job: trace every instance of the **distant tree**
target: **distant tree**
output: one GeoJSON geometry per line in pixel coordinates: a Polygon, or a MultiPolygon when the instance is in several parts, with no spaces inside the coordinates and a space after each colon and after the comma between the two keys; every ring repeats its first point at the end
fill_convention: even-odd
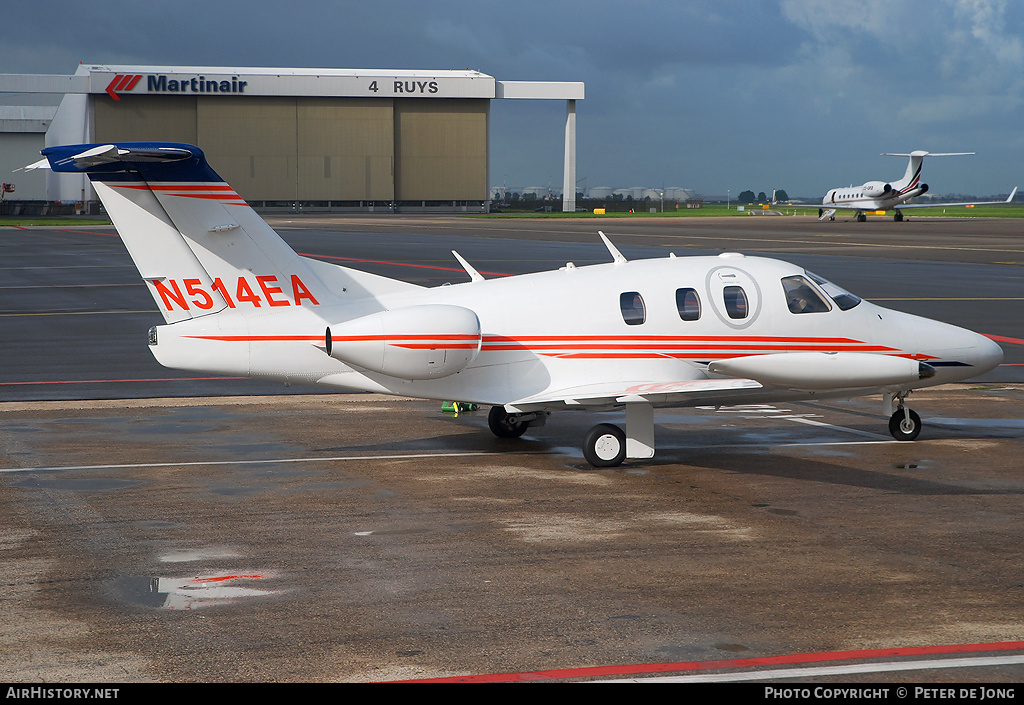
{"type": "Polygon", "coordinates": [[[749,190],[745,190],[739,194],[737,200],[740,202],[752,203],[756,198],[753,192],[749,190]]]}
{"type": "Polygon", "coordinates": [[[765,192],[762,191],[758,193],[757,197],[757,201],[763,203],[768,201],[769,200],[765,193],[765,192]]]}
{"type": "Polygon", "coordinates": [[[782,189],[776,189],[776,199],[779,201],[789,201],[790,199],[786,191],[782,189]]]}

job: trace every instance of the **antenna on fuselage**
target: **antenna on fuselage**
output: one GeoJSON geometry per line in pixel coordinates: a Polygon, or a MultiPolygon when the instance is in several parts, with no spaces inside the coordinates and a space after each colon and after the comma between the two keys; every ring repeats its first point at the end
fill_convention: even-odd
{"type": "Polygon", "coordinates": [[[612,256],[615,263],[624,263],[628,261],[626,259],[605,235],[602,231],[598,231],[599,235],[612,256]]]}
{"type": "Polygon", "coordinates": [[[484,277],[457,252],[452,249],[452,253],[460,263],[469,275],[472,282],[483,281],[484,277]]]}

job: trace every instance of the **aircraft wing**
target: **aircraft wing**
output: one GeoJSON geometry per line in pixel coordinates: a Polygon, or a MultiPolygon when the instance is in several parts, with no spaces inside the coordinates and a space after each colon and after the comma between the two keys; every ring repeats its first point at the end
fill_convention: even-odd
{"type": "Polygon", "coordinates": [[[749,379],[727,378],[662,382],[619,382],[584,385],[557,390],[551,390],[507,404],[506,408],[517,410],[521,412],[555,408],[573,409],[605,407],[640,402],[658,405],[687,405],[693,403],[707,403],[708,397],[741,391],[763,388],[759,382],[749,379]]]}
{"type": "Polygon", "coordinates": [[[1017,191],[1017,187],[1015,187],[1006,200],[999,201],[967,202],[926,203],[902,204],[897,205],[891,208],[898,209],[922,208],[933,207],[946,207],[976,205],[994,205],[1007,204],[1011,203],[1017,191]]]}

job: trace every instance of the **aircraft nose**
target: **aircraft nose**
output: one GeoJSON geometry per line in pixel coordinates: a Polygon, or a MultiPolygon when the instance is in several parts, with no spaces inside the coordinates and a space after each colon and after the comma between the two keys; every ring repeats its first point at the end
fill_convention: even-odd
{"type": "Polygon", "coordinates": [[[971,359],[970,363],[974,366],[978,374],[989,371],[997,367],[1001,362],[1003,358],[1003,350],[995,341],[984,335],[976,334],[976,341],[970,354],[971,359]]]}

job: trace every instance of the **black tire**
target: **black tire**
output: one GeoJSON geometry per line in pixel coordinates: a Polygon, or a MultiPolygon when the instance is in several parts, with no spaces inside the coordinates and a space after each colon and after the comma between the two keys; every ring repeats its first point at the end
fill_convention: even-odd
{"type": "Polygon", "coordinates": [[[588,431],[584,438],[582,450],[586,460],[594,467],[611,467],[620,465],[625,460],[626,450],[626,437],[624,432],[617,426],[610,424],[599,424],[588,431]]]}
{"type": "Polygon", "coordinates": [[[889,431],[893,438],[900,441],[911,441],[917,438],[922,428],[922,423],[918,414],[911,409],[907,415],[903,409],[899,409],[890,417],[889,424],[889,431]]]}
{"type": "Polygon", "coordinates": [[[517,438],[522,436],[528,428],[528,423],[523,421],[517,422],[510,420],[510,416],[505,410],[503,406],[492,406],[488,415],[488,424],[491,431],[499,438],[517,438]]]}

